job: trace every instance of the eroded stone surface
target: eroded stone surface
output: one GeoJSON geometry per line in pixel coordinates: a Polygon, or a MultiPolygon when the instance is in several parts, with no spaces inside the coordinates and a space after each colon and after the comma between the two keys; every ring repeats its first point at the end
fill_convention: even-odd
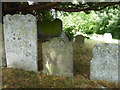
{"type": "Polygon", "coordinates": [[[28,14],[26,15],[22,15],[16,14],[14,15],[8,15],[4,16],[4,29],[5,43],[6,57],[7,63],[7,67],[12,68],[17,68],[27,70],[33,71],[37,71],[38,70],[37,67],[37,33],[36,18],[32,15],[28,14]]]}
{"type": "Polygon", "coordinates": [[[53,38],[53,39],[49,41],[42,44],[43,65],[43,72],[49,75],[55,75],[69,77],[73,76],[73,50],[72,43],[68,41],[69,42],[63,42],[65,41],[60,38],[53,38]]]}
{"type": "Polygon", "coordinates": [[[118,63],[120,62],[120,59],[118,55],[119,54],[119,50],[120,46],[115,44],[109,44],[111,43],[107,44],[109,43],[105,43],[101,44],[96,44],[93,50],[93,59],[92,57],[90,68],[91,68],[90,73],[91,71],[90,76],[91,79],[100,80],[115,82],[117,83],[120,82],[119,80],[119,76],[118,72],[120,72],[118,68],[120,67],[118,63]]]}

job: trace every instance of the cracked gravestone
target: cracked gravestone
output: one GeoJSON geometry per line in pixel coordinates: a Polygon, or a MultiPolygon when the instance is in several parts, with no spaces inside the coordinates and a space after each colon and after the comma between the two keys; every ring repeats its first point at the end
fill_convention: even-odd
{"type": "Polygon", "coordinates": [[[107,81],[116,82],[116,83],[120,82],[119,79],[119,71],[118,67],[119,69],[119,64],[118,64],[120,61],[120,59],[118,55],[119,55],[119,50],[120,46],[115,44],[105,43],[101,44],[97,44],[95,45],[92,53],[93,53],[93,57],[91,61],[90,68],[90,78],[94,80],[100,80],[107,81]]]}
{"type": "Polygon", "coordinates": [[[37,33],[36,18],[32,15],[29,14],[25,15],[16,14],[14,15],[8,15],[4,16],[4,31],[5,45],[6,57],[7,63],[7,67],[10,68],[15,68],[22,69],[30,71],[35,71],[36,73],[38,69],[37,64],[37,33]]]}
{"type": "Polygon", "coordinates": [[[56,75],[60,76],[69,77],[73,76],[73,50],[72,43],[68,41],[66,42],[59,37],[57,38],[53,38],[53,39],[42,44],[43,65],[43,72],[47,74],[48,75],[56,75]]]}

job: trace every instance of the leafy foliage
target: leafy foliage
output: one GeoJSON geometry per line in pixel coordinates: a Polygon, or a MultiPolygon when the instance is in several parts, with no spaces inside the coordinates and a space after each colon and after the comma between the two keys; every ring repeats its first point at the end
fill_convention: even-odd
{"type": "Polygon", "coordinates": [[[70,33],[72,32],[72,34],[76,34],[76,32],[79,32],[87,34],[91,34],[96,33],[98,34],[111,33],[114,39],[115,38],[120,39],[120,31],[119,33],[120,27],[120,15],[119,10],[120,12],[120,6],[116,5],[117,6],[112,7],[114,6],[106,8],[101,11],[92,11],[88,14],[87,14],[84,12],[79,12],[75,13],[77,12],[71,13],[64,13],[62,17],[60,18],[64,21],[63,22],[64,31],[69,34],[70,33]],[[70,31],[67,30],[70,29],[70,31]]]}

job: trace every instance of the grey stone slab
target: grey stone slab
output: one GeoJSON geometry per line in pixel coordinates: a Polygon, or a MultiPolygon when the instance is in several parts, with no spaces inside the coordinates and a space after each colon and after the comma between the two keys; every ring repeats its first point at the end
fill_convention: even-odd
{"type": "Polygon", "coordinates": [[[120,59],[118,55],[119,54],[119,50],[120,46],[115,44],[105,43],[101,43],[103,44],[96,44],[93,50],[93,57],[91,61],[90,68],[90,78],[94,80],[98,80],[109,81],[117,83],[120,82],[119,79],[119,73],[117,72],[120,72],[119,67],[120,67],[118,63],[120,62],[120,59]]]}
{"type": "Polygon", "coordinates": [[[16,14],[14,15],[8,15],[4,16],[4,29],[5,45],[6,57],[7,63],[7,67],[10,68],[15,68],[27,70],[32,71],[36,71],[34,72],[38,71],[37,60],[37,32],[36,17],[32,16],[34,15],[27,14],[27,15],[16,14]]]}
{"type": "Polygon", "coordinates": [[[73,76],[73,50],[72,43],[68,41],[69,42],[63,42],[65,41],[60,38],[53,38],[53,39],[42,44],[43,65],[43,72],[47,74],[48,75],[56,75],[60,76],[69,77],[73,76]]]}

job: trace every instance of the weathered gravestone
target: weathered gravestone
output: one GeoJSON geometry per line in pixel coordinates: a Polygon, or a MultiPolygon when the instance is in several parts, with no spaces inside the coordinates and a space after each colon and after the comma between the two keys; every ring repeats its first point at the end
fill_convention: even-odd
{"type": "Polygon", "coordinates": [[[43,65],[43,72],[47,74],[48,75],[56,75],[60,76],[69,77],[73,76],[73,50],[72,43],[68,41],[66,42],[59,37],[57,38],[53,38],[53,39],[42,44],[43,65]]]}
{"type": "Polygon", "coordinates": [[[112,43],[112,37],[111,33],[105,33],[104,36],[104,41],[107,43],[112,43]]]}
{"type": "Polygon", "coordinates": [[[41,39],[46,39],[44,40],[48,39],[52,39],[51,38],[60,36],[62,31],[62,21],[59,19],[55,19],[54,21],[46,20],[42,22],[40,21],[37,22],[38,28],[37,26],[38,30],[38,37],[41,39]]]}
{"type": "Polygon", "coordinates": [[[12,68],[25,69],[23,70],[35,71],[35,73],[38,69],[37,64],[37,33],[36,18],[32,15],[29,14],[25,15],[16,14],[14,15],[8,15],[4,16],[4,27],[5,43],[6,57],[7,63],[7,67],[12,68]]]}
{"type": "Polygon", "coordinates": [[[4,42],[3,35],[3,27],[1,23],[0,24],[0,64],[2,64],[2,67],[6,67],[6,65],[5,52],[4,42]]]}
{"type": "Polygon", "coordinates": [[[102,44],[96,44],[94,48],[92,54],[93,52],[93,57],[91,61],[90,70],[90,78],[94,80],[101,80],[115,82],[117,83],[120,82],[119,79],[119,73],[117,72],[120,72],[119,68],[119,64],[118,64],[120,61],[120,59],[118,55],[119,53],[118,48],[119,50],[120,46],[113,44],[104,43],[102,44]]]}
{"type": "Polygon", "coordinates": [[[73,40],[77,43],[82,44],[84,44],[84,39],[86,38],[82,35],[78,35],[74,37],[76,38],[73,40]]]}

